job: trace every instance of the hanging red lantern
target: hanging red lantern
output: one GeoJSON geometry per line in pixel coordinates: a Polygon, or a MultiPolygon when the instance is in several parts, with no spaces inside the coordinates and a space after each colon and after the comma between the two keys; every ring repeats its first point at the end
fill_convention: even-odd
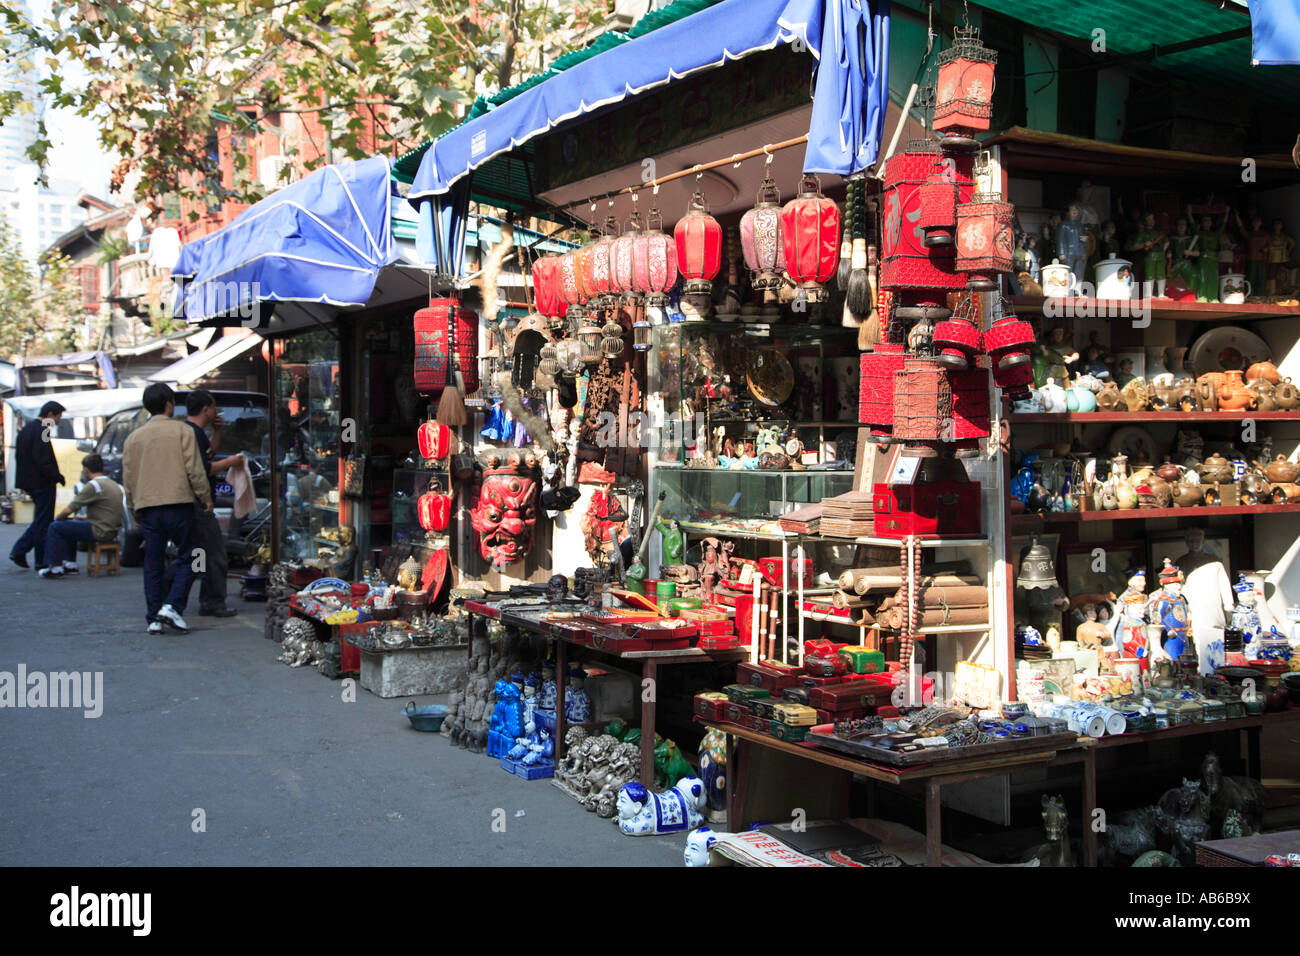
{"type": "Polygon", "coordinates": [[[955,29],[953,45],[940,53],[933,125],[934,130],[946,133],[941,145],[950,149],[974,149],[979,144],[968,134],[989,129],[992,114],[991,105],[997,54],[981,44],[978,28],[959,27],[955,29]]]}
{"type": "Polygon", "coordinates": [[[993,323],[983,336],[983,344],[991,359],[995,364],[995,370],[1006,370],[1029,364],[1031,360],[1030,351],[1035,341],[1033,327],[1027,323],[1019,320],[1015,315],[1004,315],[993,323]]]}
{"type": "Polygon", "coordinates": [[[445,531],[450,522],[452,500],[450,496],[439,489],[436,479],[431,479],[428,491],[417,498],[417,515],[420,526],[426,531],[439,532],[445,531]]]}
{"type": "Polygon", "coordinates": [[[1013,239],[1014,209],[1012,204],[993,197],[976,195],[958,208],[957,247],[957,269],[970,273],[966,287],[979,291],[991,291],[997,288],[996,274],[1010,272],[1013,265],[1014,243],[1013,239]]]}
{"type": "Polygon", "coordinates": [[[820,301],[825,295],[822,285],[834,275],[839,261],[840,215],[837,203],[823,196],[817,176],[804,176],[798,196],[786,204],[781,213],[781,233],[786,269],[790,277],[810,301],[820,301]]]}
{"type": "Polygon", "coordinates": [[[577,278],[578,271],[576,250],[564,254],[559,257],[559,285],[560,297],[566,305],[571,307],[580,305],[582,301],[581,293],[577,278]]]}
{"type": "Polygon", "coordinates": [[[587,291],[588,297],[599,300],[596,304],[597,308],[609,308],[607,300],[611,292],[610,259],[610,249],[615,239],[613,232],[616,228],[616,222],[611,215],[606,221],[604,229],[595,242],[586,247],[587,253],[582,260],[584,285],[587,291]]]}
{"type": "Polygon", "coordinates": [[[566,304],[561,294],[560,283],[560,265],[559,256],[541,256],[533,263],[531,271],[533,283],[534,300],[537,311],[548,318],[555,318],[564,314],[566,304]]]}
{"type": "Polygon", "coordinates": [[[952,246],[957,218],[958,186],[946,159],[940,162],[939,167],[928,175],[924,184],[919,187],[920,218],[919,223],[925,234],[923,242],[926,247],[952,246]]]}
{"type": "Polygon", "coordinates": [[[718,222],[709,214],[704,194],[700,191],[695,191],[685,216],[677,222],[674,232],[676,247],[677,267],[685,280],[684,291],[688,294],[706,295],[711,293],[713,280],[720,270],[722,249],[722,229],[718,222]]]}
{"type": "Polygon", "coordinates": [[[610,287],[612,293],[627,296],[633,295],[635,291],[633,284],[633,250],[640,232],[639,216],[634,207],[626,228],[620,236],[613,241],[609,248],[610,287]]]}
{"type": "Polygon", "coordinates": [[[779,288],[784,270],[784,259],[782,245],[780,193],[774,181],[767,175],[759,186],[756,206],[745,213],[740,221],[740,236],[745,263],[753,275],[752,285],[755,290],[765,290],[779,288]]]}
{"type": "Polygon", "coordinates": [[[639,234],[634,238],[632,249],[632,291],[648,296],[648,305],[662,307],[677,280],[678,270],[677,246],[674,238],[664,235],[658,208],[653,206],[648,215],[646,231],[639,234]]]}
{"type": "Polygon", "coordinates": [[[422,459],[441,460],[447,457],[450,451],[451,433],[447,425],[431,421],[422,423],[417,432],[418,447],[422,459]]]}
{"type": "Polygon", "coordinates": [[[478,389],[479,381],[477,352],[478,334],[476,312],[462,308],[458,300],[451,298],[431,299],[428,306],[417,311],[413,318],[415,342],[414,375],[417,391],[436,397],[449,385],[454,384],[454,372],[459,369],[468,395],[478,389]],[[454,350],[457,361],[453,364],[450,360],[454,350]]]}

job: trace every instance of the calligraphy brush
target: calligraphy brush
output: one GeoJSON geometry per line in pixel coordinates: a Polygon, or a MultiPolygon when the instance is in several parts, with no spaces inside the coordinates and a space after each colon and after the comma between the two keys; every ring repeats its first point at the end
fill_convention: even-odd
{"type": "Polygon", "coordinates": [[[840,250],[840,255],[836,277],[837,287],[842,291],[847,289],[851,264],[851,242],[855,204],[854,199],[858,181],[849,180],[846,185],[846,196],[843,220],[844,220],[840,250]]]}

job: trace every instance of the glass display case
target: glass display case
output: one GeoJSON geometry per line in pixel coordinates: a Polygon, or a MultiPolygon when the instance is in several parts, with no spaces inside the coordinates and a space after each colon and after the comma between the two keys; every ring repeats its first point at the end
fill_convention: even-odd
{"type": "Polygon", "coordinates": [[[417,503],[420,496],[429,491],[431,481],[435,482],[437,488],[446,493],[449,487],[449,478],[445,471],[405,468],[396,468],[392,474],[392,489],[391,504],[393,533],[392,542],[394,547],[403,545],[427,552],[432,549],[436,541],[446,541],[447,535],[426,532],[419,524],[417,503]]]}
{"type": "Polygon", "coordinates": [[[342,468],[340,456],[340,420],[341,388],[338,340],[327,331],[303,334],[285,340],[276,362],[274,423],[277,441],[277,483],[282,509],[279,536],[280,560],[315,563],[337,576],[353,576],[356,550],[350,514],[351,503],[342,493],[342,468]]]}
{"type": "Polygon", "coordinates": [[[660,464],[655,471],[655,493],[666,492],[662,513],[678,520],[685,529],[697,532],[715,532],[735,535],[778,536],[782,533],[775,519],[796,508],[847,492],[852,488],[853,470],[818,471],[732,470],[690,468],[660,464]]]}

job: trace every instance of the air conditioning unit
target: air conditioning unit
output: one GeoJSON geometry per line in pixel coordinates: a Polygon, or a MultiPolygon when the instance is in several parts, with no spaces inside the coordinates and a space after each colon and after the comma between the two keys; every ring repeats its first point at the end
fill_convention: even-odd
{"type": "Polygon", "coordinates": [[[266,156],[259,162],[259,177],[262,184],[267,190],[276,190],[293,181],[295,177],[290,158],[283,156],[266,156]]]}

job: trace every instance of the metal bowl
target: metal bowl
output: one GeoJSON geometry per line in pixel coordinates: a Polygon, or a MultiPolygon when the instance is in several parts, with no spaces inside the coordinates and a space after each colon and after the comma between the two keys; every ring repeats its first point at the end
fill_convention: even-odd
{"type": "Polygon", "coordinates": [[[418,731],[427,732],[438,732],[449,709],[443,705],[427,705],[417,707],[413,701],[409,701],[402,713],[407,716],[413,728],[418,731]]]}

